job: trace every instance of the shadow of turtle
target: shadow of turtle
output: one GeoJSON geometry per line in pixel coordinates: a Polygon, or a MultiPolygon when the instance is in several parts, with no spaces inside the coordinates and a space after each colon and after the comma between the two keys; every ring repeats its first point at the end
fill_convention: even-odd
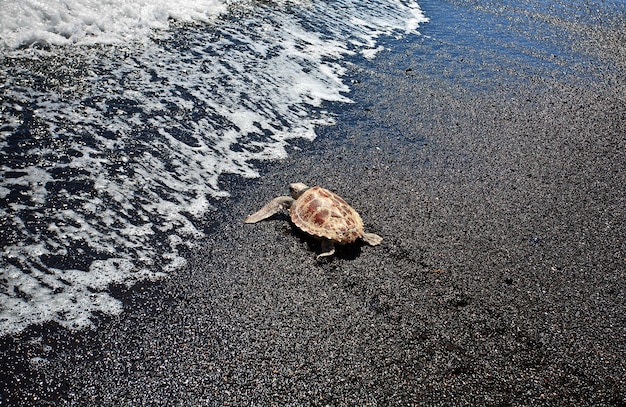
{"type": "MultiPolygon", "coordinates": [[[[359,241],[352,243],[343,245],[341,244],[335,244],[335,253],[331,256],[322,257],[316,260],[321,263],[326,263],[330,262],[335,258],[343,260],[353,260],[361,255],[361,247],[366,243],[359,241]]],[[[293,223],[289,222],[291,229],[291,234],[299,239],[301,243],[306,243],[309,250],[314,253],[316,256],[322,253],[322,243],[320,238],[311,235],[297,228],[293,223]]]]}

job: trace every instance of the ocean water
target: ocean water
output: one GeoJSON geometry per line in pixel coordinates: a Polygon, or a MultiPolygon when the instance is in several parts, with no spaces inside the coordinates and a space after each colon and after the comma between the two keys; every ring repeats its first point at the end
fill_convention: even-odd
{"type": "Polygon", "coordinates": [[[351,58],[376,58],[381,36],[415,36],[420,25],[428,20],[413,0],[246,1],[200,0],[55,0],[7,0],[0,2],[0,335],[19,333],[31,324],[53,321],[71,330],[89,327],[99,315],[121,313],[122,304],[109,293],[110,284],[132,285],[140,281],[162,278],[185,263],[179,251],[202,238],[213,199],[227,199],[228,191],[220,188],[217,177],[226,173],[247,177],[258,177],[254,162],[285,157],[293,139],[314,139],[316,126],[333,124],[334,117],[324,108],[329,103],[350,103],[348,86],[343,79],[351,58]]]}

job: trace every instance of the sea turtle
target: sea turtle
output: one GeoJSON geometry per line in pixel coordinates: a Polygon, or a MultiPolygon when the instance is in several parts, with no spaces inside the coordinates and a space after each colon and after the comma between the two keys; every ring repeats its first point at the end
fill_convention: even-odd
{"type": "Polygon", "coordinates": [[[322,253],[318,255],[317,259],[327,256],[331,256],[335,253],[334,244],[345,244],[354,242],[359,238],[368,244],[374,246],[381,243],[382,237],[372,233],[365,233],[360,215],[341,198],[337,194],[318,186],[310,188],[302,183],[291,183],[290,188],[291,196],[279,196],[272,200],[255,213],[250,215],[245,219],[245,223],[255,223],[269,217],[283,209],[289,209],[290,217],[295,226],[307,233],[321,240],[322,248],[322,253]]]}

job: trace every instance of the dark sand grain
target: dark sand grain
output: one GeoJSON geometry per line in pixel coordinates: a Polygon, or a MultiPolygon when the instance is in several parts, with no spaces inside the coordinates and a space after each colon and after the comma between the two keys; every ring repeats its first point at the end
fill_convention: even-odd
{"type": "Polygon", "coordinates": [[[270,405],[391,406],[423,405],[626,406],[626,172],[625,23],[623,3],[598,3],[599,12],[554,1],[566,9],[539,7],[546,4],[425,0],[421,4],[432,22],[421,29],[422,38],[388,42],[389,49],[373,61],[356,63],[351,71],[353,105],[337,107],[337,125],[321,129],[319,139],[311,145],[303,143],[287,160],[266,165],[261,180],[222,179],[233,194],[207,221],[212,232],[189,257],[189,266],[167,280],[120,293],[128,311],[113,320],[104,320],[96,332],[68,333],[47,326],[33,332],[44,339],[32,344],[21,338],[4,343],[7,387],[0,405],[138,406],[266,406],[270,405]],[[243,218],[276,195],[286,193],[286,184],[296,181],[322,185],[339,193],[360,212],[368,229],[386,238],[380,247],[342,247],[332,261],[316,262],[319,244],[295,231],[284,215],[255,225],[243,225],[243,218]],[[35,368],[24,361],[35,355],[49,360],[35,368]]]}

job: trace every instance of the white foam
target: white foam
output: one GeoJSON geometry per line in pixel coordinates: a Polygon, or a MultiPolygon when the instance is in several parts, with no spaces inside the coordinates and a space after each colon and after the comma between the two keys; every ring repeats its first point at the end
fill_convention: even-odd
{"type": "Polygon", "coordinates": [[[121,303],[110,295],[108,286],[159,278],[186,264],[178,250],[204,237],[202,226],[210,215],[211,199],[229,196],[218,184],[220,174],[229,173],[252,178],[258,174],[253,162],[286,157],[288,144],[295,138],[315,139],[315,126],[333,123],[334,117],[325,110],[324,103],[349,103],[349,87],[342,81],[346,71],[345,57],[361,54],[371,58],[382,49],[377,40],[380,35],[397,35],[416,28],[416,22],[425,21],[416,3],[382,0],[289,3],[289,8],[255,2],[236,3],[236,16],[230,17],[223,3],[213,0],[166,1],[110,0],[74,0],[47,2],[6,0],[0,4],[1,15],[12,15],[0,23],[4,59],[0,58],[0,77],[6,78],[0,107],[5,125],[0,133],[0,149],[7,160],[0,168],[0,196],[9,203],[0,209],[7,228],[0,257],[0,334],[19,332],[31,323],[54,321],[72,330],[93,325],[94,313],[116,314],[122,311],[121,303]],[[64,45],[43,50],[19,48],[41,42],[64,45]],[[26,133],[32,135],[27,149],[20,148],[26,133]],[[91,47],[89,43],[114,44],[91,47]]]}
{"type": "Polygon", "coordinates": [[[45,1],[29,0],[7,0],[0,2],[0,46],[16,48],[38,43],[57,45],[105,43],[116,43],[149,37],[153,29],[168,29],[171,19],[184,22],[207,22],[227,9],[221,0],[152,0],[148,2],[140,0],[49,0],[45,1]]]}
{"type": "Polygon", "coordinates": [[[111,315],[119,314],[122,310],[121,303],[112,297],[106,290],[112,283],[131,285],[140,279],[154,279],[164,274],[143,270],[134,271],[133,265],[128,260],[111,258],[104,261],[94,261],[88,271],[48,269],[46,273],[33,269],[27,274],[12,266],[5,268],[3,274],[9,293],[19,289],[22,297],[16,297],[0,292],[0,304],[2,304],[2,312],[0,316],[0,326],[3,334],[15,333],[19,332],[31,324],[48,321],[55,321],[65,328],[72,329],[79,329],[93,326],[93,312],[99,312],[111,315]],[[24,297],[28,297],[29,301],[24,301],[24,297]]]}

